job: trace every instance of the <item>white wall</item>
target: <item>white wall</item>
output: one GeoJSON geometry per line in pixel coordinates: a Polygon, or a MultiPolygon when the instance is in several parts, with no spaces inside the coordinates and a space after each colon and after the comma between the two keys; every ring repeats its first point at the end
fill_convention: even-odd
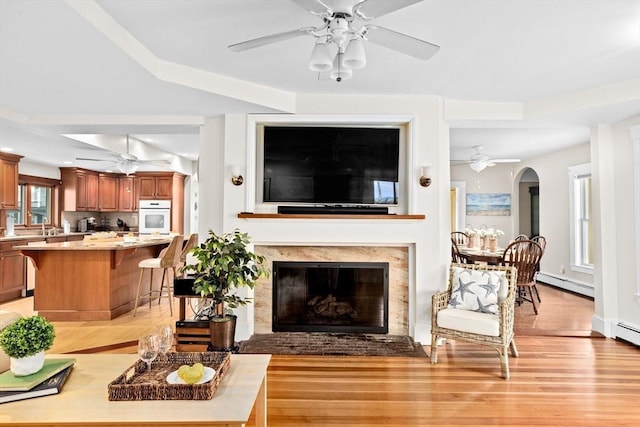
{"type": "MultiPolygon", "coordinates": [[[[597,277],[596,313],[593,328],[609,336],[619,336],[618,323],[624,323],[640,331],[640,295],[638,271],[640,260],[636,238],[638,225],[635,219],[634,202],[640,204],[640,200],[633,200],[640,192],[634,185],[634,169],[640,166],[634,163],[634,153],[629,128],[640,125],[640,116],[609,126],[601,127],[595,131],[599,139],[599,154],[605,158],[598,163],[598,174],[602,181],[600,192],[606,194],[600,209],[600,238],[602,242],[597,258],[603,265],[602,272],[597,277]],[[612,168],[606,168],[606,164],[614,164],[612,168]]],[[[625,339],[635,339],[635,343],[640,345],[640,333],[636,333],[634,337],[625,339]]]]}
{"type": "Polygon", "coordinates": [[[478,173],[472,170],[468,165],[464,164],[451,167],[451,180],[456,181],[466,181],[466,194],[473,193],[507,193],[512,194],[512,204],[511,215],[507,216],[470,216],[465,214],[465,223],[462,227],[461,232],[467,226],[479,229],[486,225],[487,228],[496,228],[501,230],[506,234],[497,240],[500,247],[505,247],[509,240],[515,236],[513,221],[514,215],[517,215],[518,208],[513,199],[512,183],[514,171],[514,164],[497,164],[493,167],[489,167],[478,173]]]}
{"type": "Polygon", "coordinates": [[[19,174],[41,177],[46,178],[57,179],[61,179],[61,173],[59,168],[51,166],[33,162],[23,159],[19,162],[18,169],[19,174]]]}
{"type": "Polygon", "coordinates": [[[570,251],[570,225],[569,182],[568,167],[590,162],[590,143],[585,143],[522,162],[519,166],[517,173],[527,167],[533,168],[539,177],[540,213],[540,234],[547,238],[547,245],[544,256],[541,262],[541,270],[556,275],[588,283],[593,283],[593,276],[586,274],[569,270],[571,256],[570,251]]]}
{"type": "MultiPolygon", "coordinates": [[[[238,228],[249,233],[255,244],[295,244],[404,245],[410,249],[409,318],[410,334],[418,341],[425,342],[429,340],[431,295],[445,286],[447,265],[449,261],[449,174],[448,161],[449,153],[448,128],[442,118],[442,99],[435,97],[403,97],[319,96],[298,96],[298,110],[300,114],[327,116],[356,114],[362,117],[369,115],[404,115],[411,118],[412,142],[410,149],[408,209],[410,214],[426,214],[426,220],[325,220],[239,219],[236,215],[244,210],[254,196],[255,189],[250,181],[254,175],[251,160],[255,153],[246,152],[248,128],[246,115],[228,115],[222,119],[213,119],[208,122],[202,135],[200,156],[200,233],[211,227],[224,232],[238,228]],[[428,189],[418,185],[420,165],[433,164],[433,183],[428,189]],[[238,166],[244,171],[249,182],[237,187],[230,183],[231,166],[238,166]],[[220,151],[219,142],[225,146],[220,151]]],[[[238,324],[237,339],[246,339],[252,332],[252,308],[238,311],[238,324]]]]}

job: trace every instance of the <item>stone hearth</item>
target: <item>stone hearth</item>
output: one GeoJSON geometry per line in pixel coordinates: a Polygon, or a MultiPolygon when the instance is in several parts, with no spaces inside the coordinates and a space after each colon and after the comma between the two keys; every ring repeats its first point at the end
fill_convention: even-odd
{"type": "Polygon", "coordinates": [[[249,339],[239,343],[239,353],[263,353],[283,355],[311,355],[334,356],[384,356],[407,357],[426,357],[426,353],[420,343],[416,343],[408,336],[385,335],[379,334],[320,333],[290,332],[280,332],[267,334],[254,335],[249,339]]]}

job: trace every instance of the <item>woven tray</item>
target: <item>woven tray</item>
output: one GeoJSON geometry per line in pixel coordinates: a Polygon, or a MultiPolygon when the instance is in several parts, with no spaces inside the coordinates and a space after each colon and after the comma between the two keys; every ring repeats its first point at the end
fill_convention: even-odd
{"type": "Polygon", "coordinates": [[[178,352],[176,353],[167,353],[167,358],[153,361],[150,372],[143,360],[139,360],[135,363],[108,385],[108,400],[113,401],[154,400],[208,400],[212,398],[222,378],[229,368],[230,358],[230,352],[178,352]],[[213,379],[205,384],[169,384],[166,380],[167,376],[184,364],[190,365],[200,361],[204,366],[213,368],[215,372],[213,379]]]}

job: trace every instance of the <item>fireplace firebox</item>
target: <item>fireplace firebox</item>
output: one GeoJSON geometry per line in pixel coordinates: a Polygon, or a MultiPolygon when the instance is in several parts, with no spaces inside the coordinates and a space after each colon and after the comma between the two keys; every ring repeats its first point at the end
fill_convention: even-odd
{"type": "Polygon", "coordinates": [[[373,262],[281,262],[273,261],[273,312],[272,331],[277,332],[303,332],[388,333],[388,306],[389,264],[373,262]]]}

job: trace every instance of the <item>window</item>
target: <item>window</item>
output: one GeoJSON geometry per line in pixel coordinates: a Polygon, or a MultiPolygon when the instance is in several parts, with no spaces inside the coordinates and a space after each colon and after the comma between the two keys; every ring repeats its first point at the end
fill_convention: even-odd
{"type": "Polygon", "coordinates": [[[590,164],[576,165],[569,168],[570,185],[571,225],[571,270],[589,273],[593,273],[593,261],[594,257],[593,248],[592,196],[592,186],[591,169],[590,164]]]}
{"type": "Polygon", "coordinates": [[[15,210],[7,210],[7,216],[13,218],[15,225],[21,225],[26,227],[33,226],[37,226],[42,224],[51,225],[54,221],[52,220],[53,216],[52,195],[54,192],[54,185],[33,184],[28,182],[20,182],[18,189],[18,208],[15,210]]]}

